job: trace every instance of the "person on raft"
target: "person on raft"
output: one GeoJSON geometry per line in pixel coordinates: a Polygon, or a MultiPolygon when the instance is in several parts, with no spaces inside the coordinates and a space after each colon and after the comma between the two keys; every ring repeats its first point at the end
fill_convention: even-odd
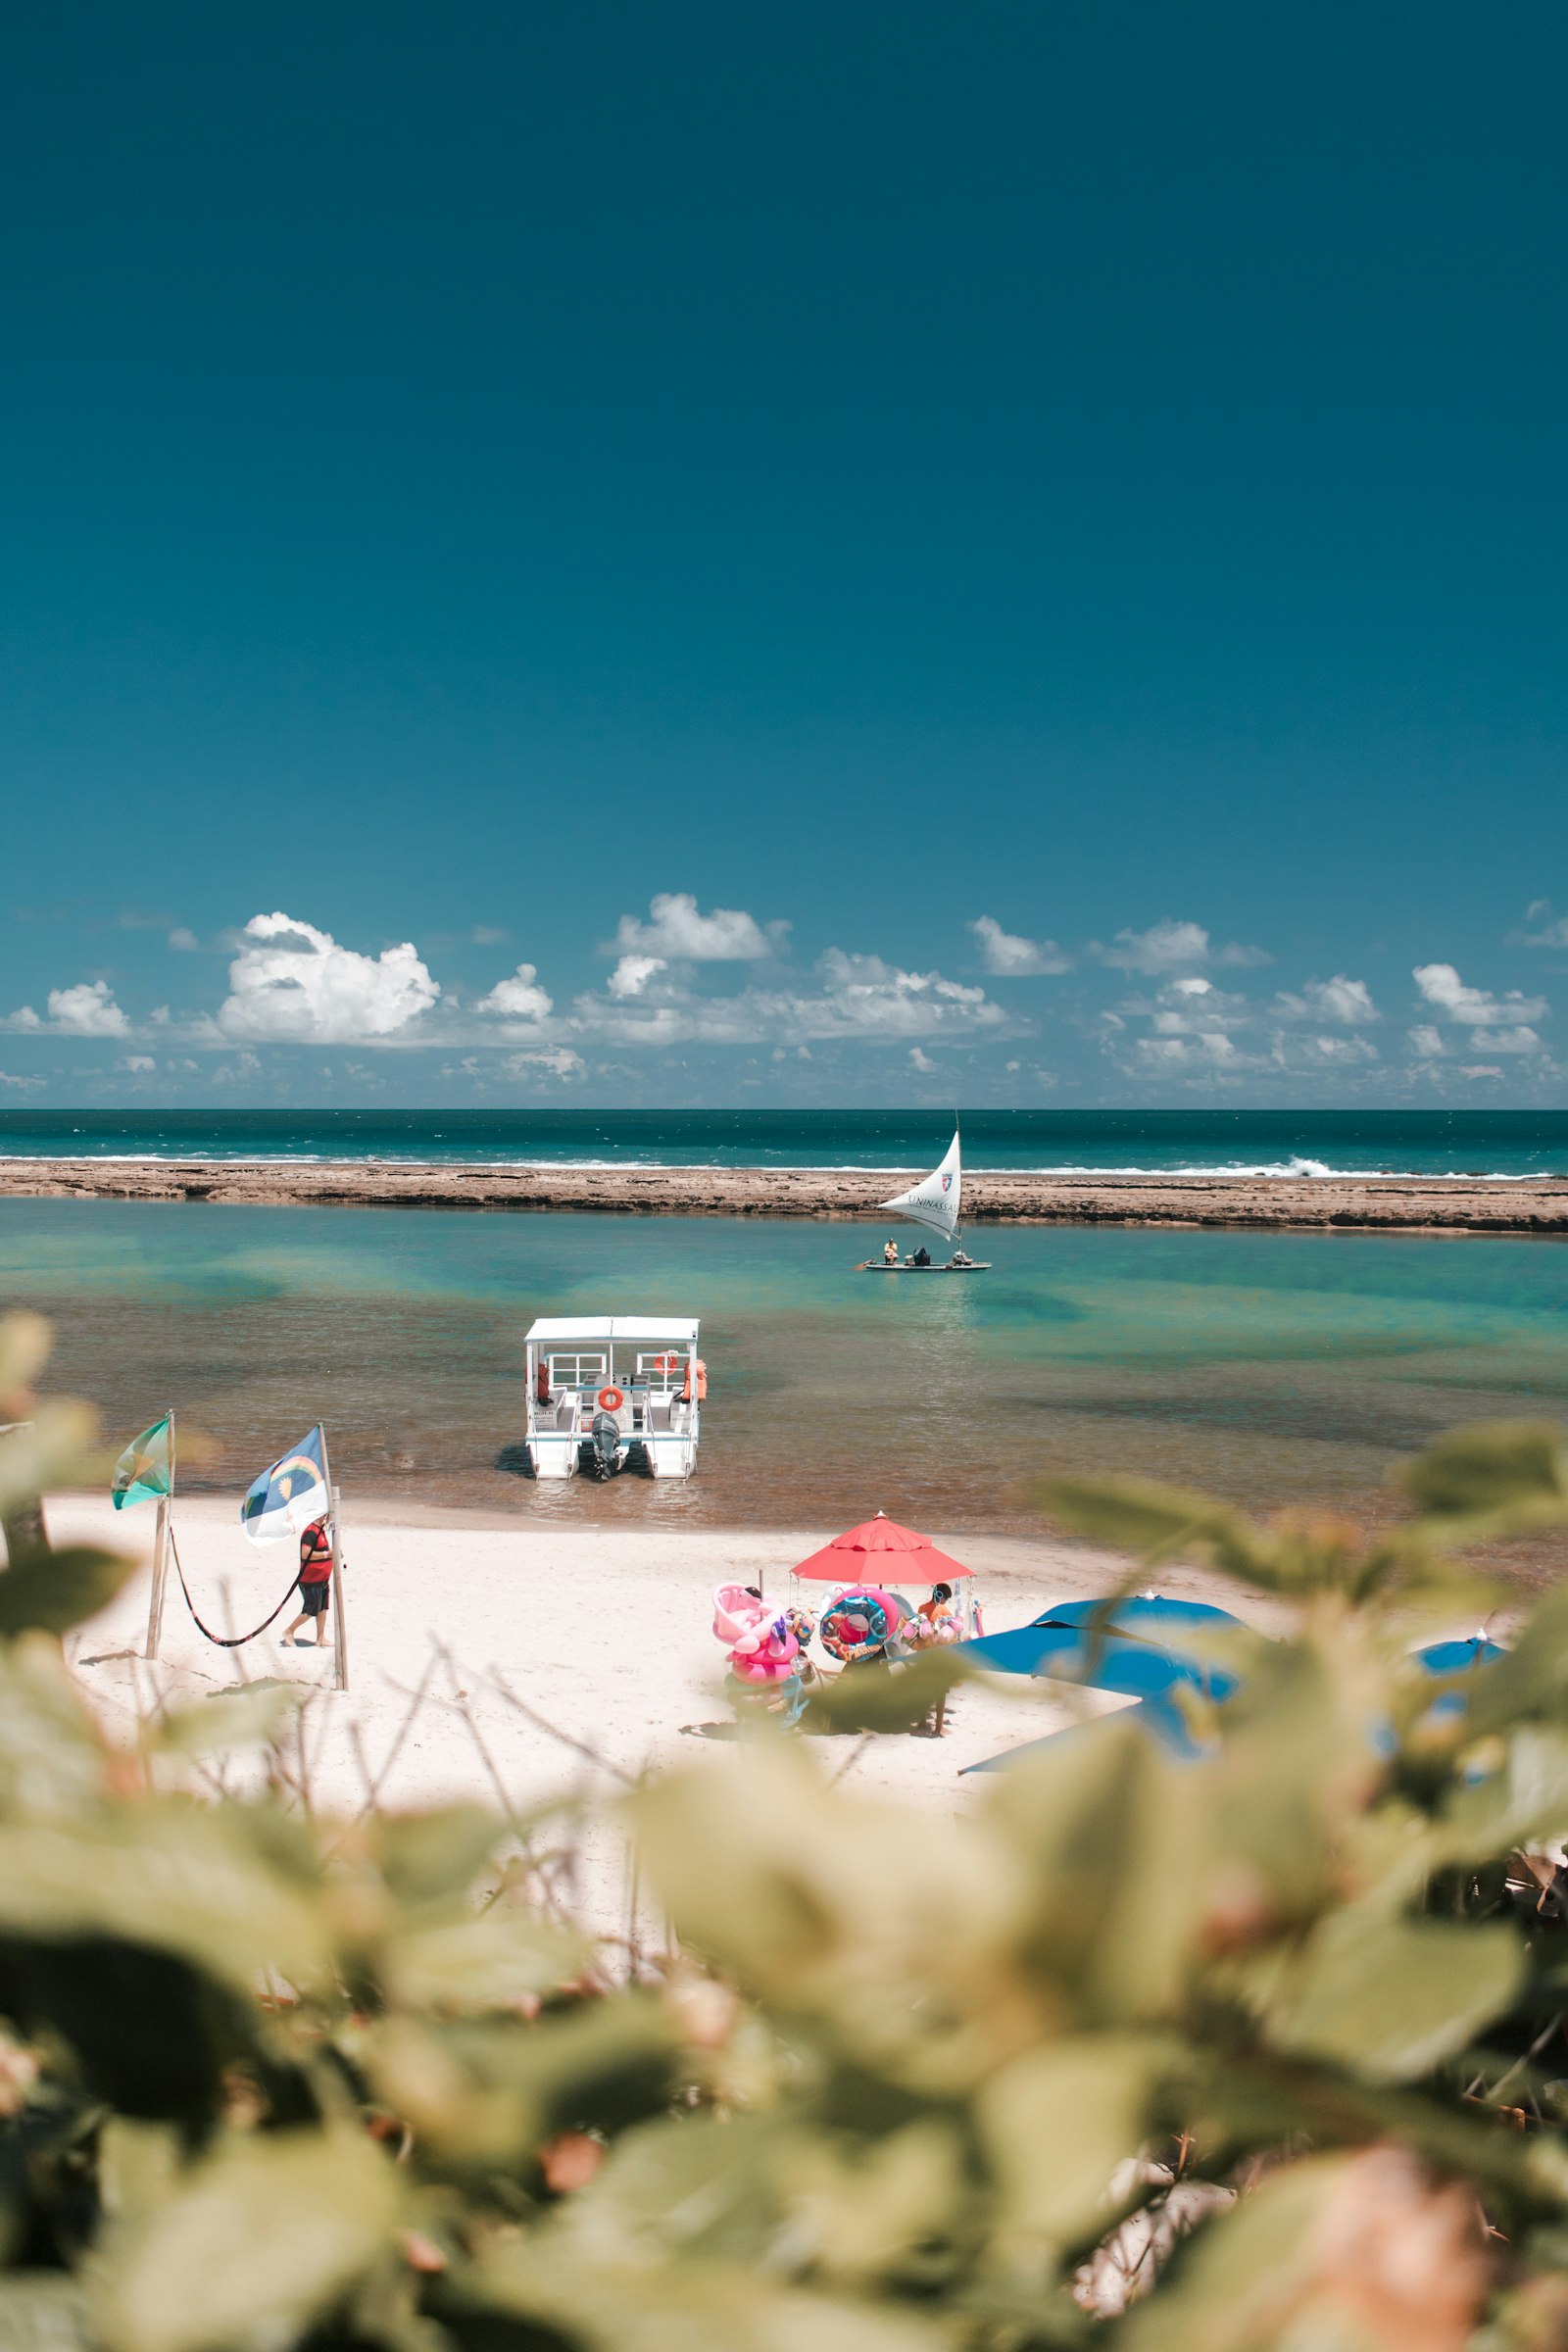
{"type": "Polygon", "coordinates": [[[885,1266],[897,1266],[900,1262],[900,1253],[898,1244],[891,1238],[885,1243],[883,1254],[885,1266]]]}
{"type": "Polygon", "coordinates": [[[302,1607],[281,1638],[281,1646],[294,1646],[296,1631],[314,1617],[316,1624],[316,1646],[323,1646],[331,1593],[332,1546],[325,1518],[313,1522],[300,1537],[300,1569],[298,1584],[302,1607]]]}

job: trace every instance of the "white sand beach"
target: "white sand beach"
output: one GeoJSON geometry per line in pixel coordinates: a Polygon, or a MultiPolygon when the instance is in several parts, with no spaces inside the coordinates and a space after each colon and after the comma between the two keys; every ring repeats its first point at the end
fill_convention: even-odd
{"type": "MultiPolygon", "coordinates": [[[[142,1661],[155,1512],[149,1505],[118,1516],[105,1500],[76,1496],[48,1505],[54,1541],[96,1541],[139,1554],[143,1566],[105,1613],[68,1638],[67,1657],[108,1724],[128,1727],[156,1699],[182,1705],[247,1682],[278,1677],[320,1694],[307,1754],[313,1802],[325,1810],[357,1809],[366,1799],[364,1757],[385,1802],[396,1808],[466,1797],[496,1801],[495,1772],[514,1802],[690,1759],[728,1739],[731,1713],[721,1693],[723,1654],[710,1630],[712,1588],[727,1580],[759,1584],[772,1597],[791,1597],[790,1569],[837,1532],[524,1528],[477,1513],[411,1513],[407,1506],[344,1505],[350,1689],[334,1690],[332,1651],[278,1642],[294,1608],[248,1647],[220,1650],[201,1636],[171,1574],[159,1664],[142,1661]],[[427,1699],[391,1762],[391,1746],[421,1683],[427,1699]],[[554,1737],[509,1703],[508,1691],[566,1737],[554,1737]]],[[[1070,1720],[1059,1693],[1012,1680],[955,1695],[944,1739],[887,1735],[870,1740],[853,1768],[858,1783],[950,1803],[959,1797],[962,1769],[1070,1720]]],[[[245,1632],[280,1598],[291,1572],[292,1544],[257,1547],[241,1533],[235,1501],[181,1498],[175,1527],[195,1604],[214,1631],[245,1632]]],[[[1049,1603],[1107,1590],[1117,1563],[1084,1546],[928,1531],[939,1545],[973,1568],[987,1631],[1026,1623],[1049,1603]]],[[[1235,1589],[1198,1570],[1174,1569],[1161,1578],[1161,1591],[1237,1607],[1235,1589]]],[[[819,1606],[832,1587],[801,1586],[805,1605],[819,1606]]],[[[1092,1706],[1121,1703],[1085,1693],[1092,1706]]]]}

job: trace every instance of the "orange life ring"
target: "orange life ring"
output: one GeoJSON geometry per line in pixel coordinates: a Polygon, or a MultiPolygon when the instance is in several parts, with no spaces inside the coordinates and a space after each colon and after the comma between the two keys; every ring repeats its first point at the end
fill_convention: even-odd
{"type": "Polygon", "coordinates": [[[677,1354],[667,1353],[656,1356],[651,1361],[651,1369],[656,1373],[665,1377],[672,1375],[680,1370],[683,1359],[677,1354]]]}
{"type": "Polygon", "coordinates": [[[622,1390],[610,1384],[598,1393],[597,1401],[600,1408],[608,1412],[616,1412],[622,1407],[624,1400],[622,1390]]]}

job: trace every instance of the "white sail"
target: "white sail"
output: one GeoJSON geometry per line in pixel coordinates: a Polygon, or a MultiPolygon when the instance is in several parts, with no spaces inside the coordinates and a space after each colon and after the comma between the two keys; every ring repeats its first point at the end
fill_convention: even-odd
{"type": "Polygon", "coordinates": [[[908,1191],[879,1205],[935,1230],[951,1243],[959,1220],[961,1180],[959,1135],[956,1131],[947,1153],[933,1173],[908,1191]]]}

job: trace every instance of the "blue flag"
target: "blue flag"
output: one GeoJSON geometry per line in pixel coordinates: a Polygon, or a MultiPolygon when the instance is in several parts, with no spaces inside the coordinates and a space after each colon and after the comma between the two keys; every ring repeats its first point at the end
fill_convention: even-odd
{"type": "Polygon", "coordinates": [[[264,1544],[302,1534],[313,1522],[328,1514],[330,1502],[325,1477],[321,1427],[317,1425],[297,1448],[283,1456],[258,1478],[247,1493],[241,1507],[242,1526],[253,1542],[264,1544]]]}

